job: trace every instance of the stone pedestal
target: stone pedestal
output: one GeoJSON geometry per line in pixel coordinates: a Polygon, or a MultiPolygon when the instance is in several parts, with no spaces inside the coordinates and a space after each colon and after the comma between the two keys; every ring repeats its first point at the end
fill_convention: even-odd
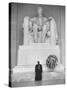
{"type": "Polygon", "coordinates": [[[42,65],[45,64],[46,64],[46,59],[47,59],[49,55],[55,55],[58,59],[58,63],[60,63],[60,53],[59,46],[58,45],[52,46],[48,45],[50,44],[40,43],[31,43],[33,44],[28,46],[27,44],[27,46],[23,45],[24,46],[19,46],[18,55],[18,65],[36,65],[37,64],[37,60],[38,62],[39,60],[42,65]]]}
{"type": "MultiPolygon", "coordinates": [[[[18,53],[17,61],[18,59],[17,63],[18,61],[17,65],[13,70],[14,73],[29,72],[34,72],[35,70],[35,66],[37,63],[37,61],[41,61],[39,62],[41,63],[43,67],[43,71],[49,71],[46,65],[46,61],[49,55],[55,55],[58,59],[58,65],[60,65],[60,53],[59,46],[58,45],[52,46],[50,46],[50,45],[46,43],[47,44],[43,43],[37,43],[39,44],[35,43],[36,44],[32,43],[33,44],[28,46],[27,44],[27,46],[23,45],[24,46],[19,46],[18,53]]],[[[63,69],[61,68],[59,69],[60,66],[58,66],[55,70],[56,72],[56,70],[59,71],[57,70],[62,71],[61,69],[63,69]]],[[[62,67],[62,64],[61,66],[62,67]]]]}

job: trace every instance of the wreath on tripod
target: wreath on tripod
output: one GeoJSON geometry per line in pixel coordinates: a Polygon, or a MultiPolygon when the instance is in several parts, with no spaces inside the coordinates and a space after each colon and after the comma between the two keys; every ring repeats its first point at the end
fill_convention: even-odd
{"type": "Polygon", "coordinates": [[[55,55],[52,55],[48,56],[48,57],[46,61],[46,65],[50,70],[54,70],[54,69],[57,65],[58,60],[56,56],[55,55]]]}

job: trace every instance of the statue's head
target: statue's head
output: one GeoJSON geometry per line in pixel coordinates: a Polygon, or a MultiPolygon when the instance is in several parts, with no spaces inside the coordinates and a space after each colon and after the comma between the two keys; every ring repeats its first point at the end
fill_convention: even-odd
{"type": "Polygon", "coordinates": [[[42,8],[40,7],[38,7],[38,16],[42,16],[42,8]]]}

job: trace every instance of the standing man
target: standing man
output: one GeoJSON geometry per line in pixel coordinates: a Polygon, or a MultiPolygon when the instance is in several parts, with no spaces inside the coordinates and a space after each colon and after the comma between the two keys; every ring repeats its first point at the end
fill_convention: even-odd
{"type": "Polygon", "coordinates": [[[35,67],[35,80],[38,81],[42,80],[42,66],[38,60],[38,63],[35,67]]]}

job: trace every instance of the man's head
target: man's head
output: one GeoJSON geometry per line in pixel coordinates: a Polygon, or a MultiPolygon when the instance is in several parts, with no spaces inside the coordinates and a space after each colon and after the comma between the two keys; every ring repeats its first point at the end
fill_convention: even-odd
{"type": "Polygon", "coordinates": [[[40,64],[39,60],[38,63],[39,64],[40,64]]]}

